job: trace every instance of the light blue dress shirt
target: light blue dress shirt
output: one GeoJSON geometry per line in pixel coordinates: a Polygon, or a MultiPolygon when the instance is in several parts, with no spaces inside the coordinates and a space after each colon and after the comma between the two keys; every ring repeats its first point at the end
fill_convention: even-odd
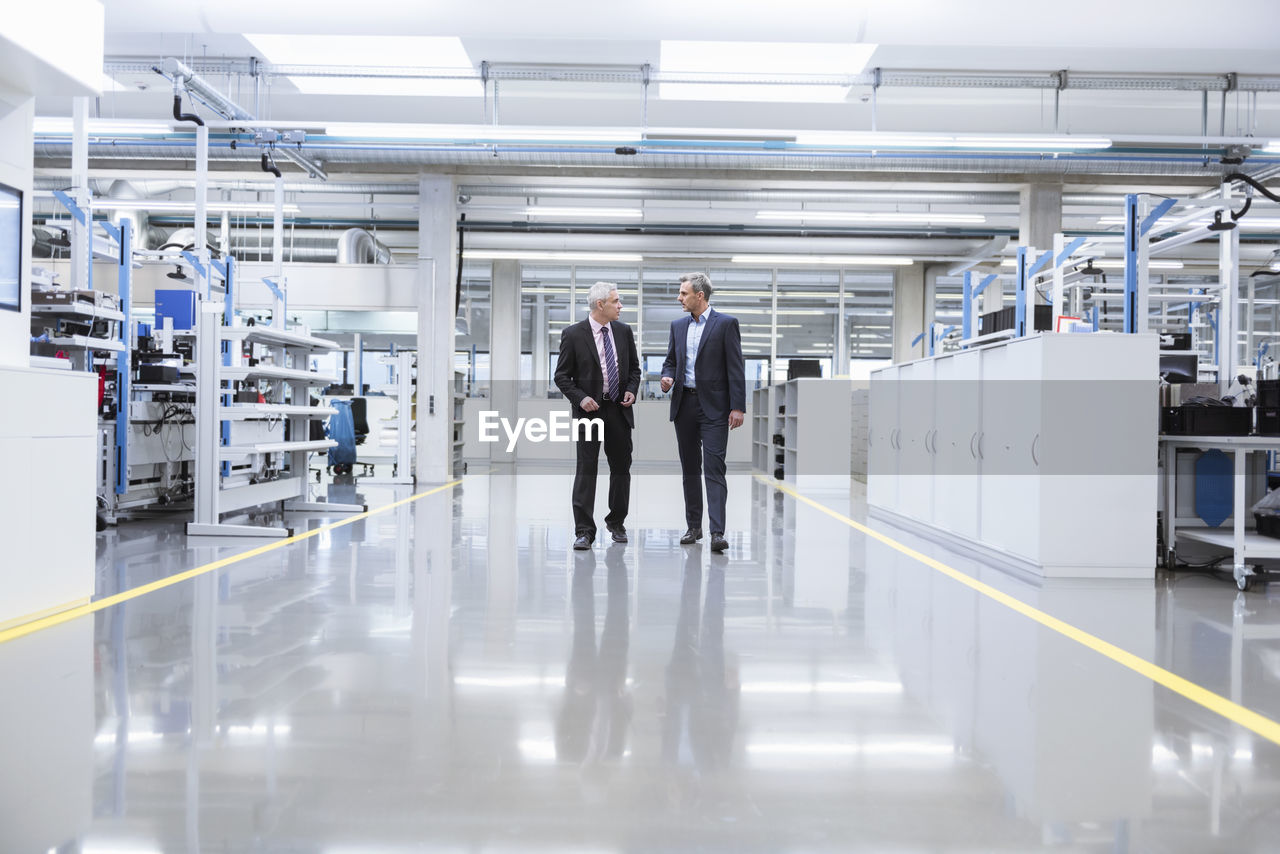
{"type": "Polygon", "coordinates": [[[684,380],[684,388],[696,388],[695,373],[695,365],[698,349],[703,332],[707,324],[711,310],[704,311],[701,317],[695,320],[691,317],[691,321],[688,327],[686,338],[686,362],[684,380]]]}

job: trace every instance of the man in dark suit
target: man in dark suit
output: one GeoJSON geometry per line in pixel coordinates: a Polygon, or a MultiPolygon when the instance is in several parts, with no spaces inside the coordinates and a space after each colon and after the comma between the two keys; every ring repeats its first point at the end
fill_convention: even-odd
{"type": "MultiPolygon", "coordinates": [[[[574,419],[598,418],[603,421],[603,441],[610,470],[609,511],[604,520],[614,542],[628,542],[624,522],[628,511],[634,418],[632,407],[639,389],[641,372],[632,328],[618,320],[622,305],[615,283],[597,282],[589,291],[590,317],[563,330],[554,383],[572,404],[574,419]]],[[[572,500],[576,538],[573,549],[589,550],[596,534],[594,512],[600,443],[598,430],[577,432],[577,461],[572,500]]]]}
{"type": "Polygon", "coordinates": [[[679,457],[681,462],[688,529],[680,543],[689,545],[702,539],[702,485],[699,480],[704,468],[712,552],[721,552],[729,547],[724,535],[727,492],[725,459],[729,430],[743,425],[746,394],[745,369],[738,318],[711,310],[712,283],[704,273],[692,273],[681,276],[679,300],[688,317],[672,322],[669,350],[662,369],[661,388],[665,392],[673,389],[670,418],[675,424],[679,457]]]}

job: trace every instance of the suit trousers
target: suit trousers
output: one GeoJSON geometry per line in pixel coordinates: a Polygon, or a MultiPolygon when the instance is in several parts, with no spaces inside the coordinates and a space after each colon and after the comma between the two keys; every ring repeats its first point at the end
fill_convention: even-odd
{"type": "MultiPolygon", "coordinates": [[[[604,424],[604,447],[610,470],[608,500],[609,512],[605,519],[607,525],[622,526],[628,513],[630,488],[630,469],[633,448],[631,430],[620,404],[610,401],[603,401],[598,411],[586,415],[593,418],[600,418],[604,424]]],[[[576,536],[587,536],[593,540],[597,531],[594,516],[599,457],[601,441],[595,437],[597,431],[586,431],[590,438],[580,437],[577,442],[577,460],[572,499],[576,536]]]]}
{"type": "Polygon", "coordinates": [[[691,528],[702,529],[703,510],[701,477],[705,470],[705,481],[709,527],[711,533],[724,533],[727,495],[726,470],[726,456],[729,427],[726,419],[715,423],[704,414],[695,395],[683,393],[675,421],[678,451],[682,469],[687,526],[691,528]]]}

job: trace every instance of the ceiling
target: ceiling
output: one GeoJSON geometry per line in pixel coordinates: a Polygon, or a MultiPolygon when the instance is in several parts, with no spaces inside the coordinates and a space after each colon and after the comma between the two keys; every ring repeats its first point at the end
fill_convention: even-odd
{"type": "MultiPolygon", "coordinates": [[[[931,226],[823,231],[812,226],[776,232],[779,239],[920,240],[916,254],[956,257],[1019,229],[1018,187],[1031,179],[1057,183],[1075,200],[1064,205],[1064,229],[1096,229],[1099,215],[1119,213],[1118,195],[1138,189],[1184,196],[1212,188],[1222,173],[1220,136],[1257,145],[1280,137],[1280,4],[1255,0],[1234,3],[1229,24],[1198,3],[1167,1],[1154,14],[1136,5],[1085,0],[1064,8],[1009,2],[763,2],[752,0],[619,4],[492,2],[485,4],[315,0],[299,7],[243,0],[182,4],[152,0],[111,0],[105,5],[108,88],[92,107],[96,117],[170,119],[173,88],[149,67],[168,55],[186,60],[223,93],[279,129],[363,122],[685,129],[690,134],[760,128],[791,136],[804,129],[985,134],[1095,134],[1128,138],[1110,150],[1091,154],[991,156],[778,150],[763,142],[744,149],[668,146],[621,158],[610,147],[496,146],[447,149],[401,144],[330,146],[313,134],[305,150],[324,162],[330,182],[312,182],[282,159],[303,224],[327,229],[366,223],[407,254],[415,243],[415,178],[422,168],[453,172],[470,191],[459,209],[471,223],[490,223],[473,245],[625,243],[626,234],[568,236],[599,224],[589,215],[549,223],[527,214],[535,205],[616,205],[622,196],[642,208],[647,238],[696,252],[710,240],[693,229],[761,228],[753,199],[636,197],[635,190],[894,190],[901,198],[828,200],[827,207],[893,212],[927,209],[981,214],[981,227],[949,230],[931,226]],[[674,100],[640,82],[639,67],[648,64],[656,81],[663,76],[661,42],[672,39],[762,42],[852,42],[876,46],[866,69],[850,72],[847,94],[837,102],[674,100]],[[468,97],[397,96],[340,53],[325,62],[327,72],[368,86],[366,94],[305,94],[245,34],[457,37],[476,75],[482,61],[497,69],[534,68],[521,79],[505,78],[468,97]],[[940,203],[908,194],[941,189],[965,192],[1002,191],[1007,198],[977,197],[940,203]],[[900,72],[933,69],[932,85],[906,85],[900,72]],[[998,77],[1019,74],[1041,81],[1036,86],[1000,84],[998,77]],[[485,185],[525,186],[527,193],[484,192],[485,185]],[[248,74],[250,56],[267,61],[263,75],[248,74]],[[1128,75],[1098,89],[1098,74],[1128,75]],[[1203,158],[1199,141],[1216,138],[1203,158]],[[360,193],[362,181],[380,185],[360,193]]],[[[142,191],[165,198],[189,198],[195,148],[188,138],[92,145],[90,166],[104,191],[115,176],[169,183],[142,191]]],[[[254,146],[220,142],[211,151],[212,178],[233,199],[270,198],[254,146]]],[[[53,184],[69,175],[70,142],[37,140],[37,174],[53,184]]],[[[38,115],[70,115],[70,99],[41,98],[38,115]]],[[[1255,151],[1242,167],[1256,172],[1280,161],[1255,151]]],[[[432,56],[423,56],[417,71],[432,68],[432,56]]]]}

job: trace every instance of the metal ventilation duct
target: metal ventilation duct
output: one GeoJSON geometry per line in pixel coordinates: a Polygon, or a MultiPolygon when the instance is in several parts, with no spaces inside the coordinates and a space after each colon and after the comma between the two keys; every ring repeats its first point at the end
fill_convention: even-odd
{"type": "MultiPolygon", "coordinates": [[[[1079,178],[1095,175],[1112,175],[1214,178],[1225,168],[1215,162],[1205,166],[1202,155],[1109,152],[1060,155],[923,153],[886,155],[872,152],[779,152],[658,149],[631,156],[617,155],[611,150],[493,145],[462,148],[450,146],[371,144],[307,145],[306,153],[330,165],[371,168],[383,171],[414,170],[426,167],[475,167],[489,172],[496,167],[573,167],[634,171],[639,174],[647,170],[702,171],[747,170],[913,174],[947,173],[981,175],[1054,175],[1079,178]]],[[[97,162],[190,162],[195,156],[193,143],[181,140],[132,141],[91,143],[88,157],[97,162]]],[[[258,152],[247,148],[231,149],[227,143],[210,144],[210,163],[235,164],[247,171],[259,169],[258,152]]],[[[39,166],[65,166],[71,160],[71,142],[37,142],[34,157],[39,166]]]]}

